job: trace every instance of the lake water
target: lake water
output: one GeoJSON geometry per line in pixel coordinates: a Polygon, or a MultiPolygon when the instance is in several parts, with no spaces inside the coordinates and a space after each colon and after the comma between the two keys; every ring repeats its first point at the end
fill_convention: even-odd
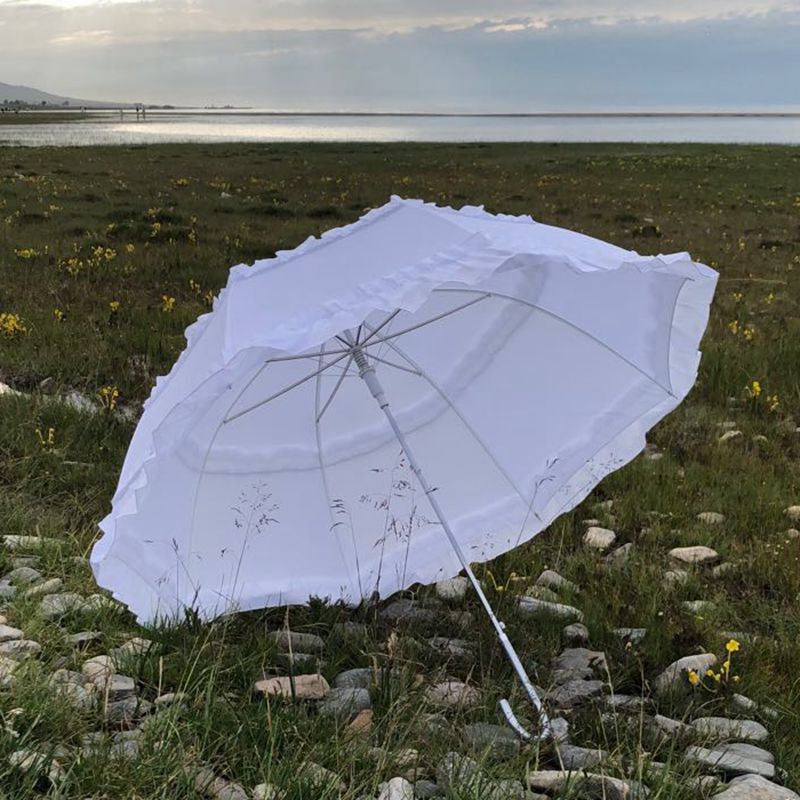
{"type": "Polygon", "coordinates": [[[162,111],[147,111],[147,119],[137,121],[132,111],[126,111],[121,121],[118,112],[88,115],[85,120],[52,124],[20,125],[0,124],[0,143],[30,146],[75,145],[80,146],[180,142],[395,142],[399,141],[444,142],[484,141],[639,142],[773,143],[800,144],[800,114],[716,115],[559,115],[520,116],[320,115],[307,114],[279,115],[260,112],[162,111]]]}

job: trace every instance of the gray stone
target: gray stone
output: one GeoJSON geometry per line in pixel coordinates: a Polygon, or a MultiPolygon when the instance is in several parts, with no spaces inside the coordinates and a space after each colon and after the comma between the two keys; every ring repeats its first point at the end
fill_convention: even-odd
{"type": "Polygon", "coordinates": [[[566,787],[575,788],[580,788],[581,792],[580,796],[582,800],[634,800],[634,798],[644,798],[648,796],[648,789],[636,781],[619,779],[582,771],[577,772],[556,770],[529,772],[527,776],[528,787],[534,790],[540,790],[550,793],[560,791],[566,787]]]}
{"type": "Polygon", "coordinates": [[[784,787],[779,786],[758,775],[746,775],[734,779],[726,786],[722,792],[714,796],[714,800],[800,800],[800,795],[784,787]]]}
{"type": "Polygon", "coordinates": [[[319,711],[320,715],[334,718],[342,722],[346,722],[363,710],[370,709],[372,705],[369,693],[365,688],[341,688],[331,690],[325,698],[319,705],[319,711]]]}
{"type": "Polygon", "coordinates": [[[581,611],[571,606],[558,603],[549,602],[530,597],[523,596],[519,598],[518,607],[521,614],[525,616],[549,616],[568,621],[583,621],[583,615],[581,611]]]}
{"type": "Polygon", "coordinates": [[[481,787],[481,800],[527,800],[527,793],[523,784],[519,781],[511,779],[501,779],[499,780],[485,781],[481,787]]]}
{"type": "Polygon", "coordinates": [[[547,588],[556,592],[578,593],[579,587],[574,583],[563,577],[558,573],[552,570],[544,570],[539,576],[536,581],[537,585],[547,588]]]}
{"type": "Polygon", "coordinates": [[[427,703],[444,708],[472,708],[478,705],[481,699],[481,692],[476,688],[459,681],[449,680],[428,687],[424,695],[427,703]]]}
{"type": "Polygon", "coordinates": [[[441,795],[438,785],[434,781],[423,779],[414,782],[414,797],[423,800],[430,798],[436,797],[441,795]]]}
{"type": "Polygon", "coordinates": [[[83,664],[81,670],[83,675],[88,682],[99,684],[104,684],[112,674],[116,671],[113,660],[107,655],[100,655],[87,659],[83,664]]]}
{"type": "Polygon", "coordinates": [[[14,674],[19,665],[20,662],[7,657],[0,656],[0,688],[10,688],[14,682],[14,674]]]}
{"type": "Polygon", "coordinates": [[[422,607],[420,604],[410,599],[402,598],[391,603],[380,612],[381,618],[387,622],[394,624],[424,623],[435,622],[437,618],[436,612],[429,608],[422,607]]]}
{"type": "Polygon", "coordinates": [[[664,573],[664,585],[668,588],[685,585],[689,580],[690,576],[688,572],[684,570],[676,569],[678,570],[669,570],[664,573]]]}
{"type": "Polygon", "coordinates": [[[690,737],[694,732],[691,726],[681,721],[675,720],[657,713],[651,720],[655,732],[671,737],[690,737]]]}
{"type": "Polygon", "coordinates": [[[565,743],[569,741],[569,723],[564,717],[555,717],[550,719],[550,724],[551,734],[554,740],[560,743],[565,743]]]}
{"type": "Polygon", "coordinates": [[[68,636],[68,641],[73,647],[80,648],[86,645],[95,643],[101,641],[104,635],[101,631],[82,631],[68,636]]]}
{"type": "Polygon", "coordinates": [[[23,596],[29,599],[43,596],[49,594],[57,593],[63,588],[63,581],[59,578],[52,578],[33,585],[26,589],[23,596]]]}
{"type": "Polygon", "coordinates": [[[726,747],[714,748],[708,748],[693,746],[688,748],[684,754],[686,759],[698,764],[702,767],[730,775],[756,774],[769,779],[775,777],[775,768],[773,763],[750,757],[738,752],[732,751],[726,747]]]}
{"type": "Polygon", "coordinates": [[[560,603],[560,597],[556,592],[546,587],[538,585],[534,585],[529,587],[525,590],[527,598],[528,597],[553,603],[560,603]]]}
{"type": "Polygon", "coordinates": [[[355,688],[368,689],[375,683],[374,678],[375,672],[372,668],[367,667],[363,668],[355,668],[344,671],[336,675],[332,684],[334,688],[355,688]]]}
{"type": "Polygon", "coordinates": [[[111,674],[101,687],[104,694],[110,702],[121,700],[134,695],[136,690],[134,679],[129,676],[118,674],[111,674]]]}
{"type": "Polygon", "coordinates": [[[130,726],[138,719],[150,712],[151,708],[151,704],[147,701],[134,696],[130,696],[123,699],[105,704],[104,714],[106,723],[113,725],[126,726],[130,726]]]}
{"type": "Polygon", "coordinates": [[[114,661],[118,665],[128,660],[139,658],[146,655],[150,651],[153,646],[153,641],[140,637],[133,637],[118,647],[111,649],[108,654],[114,661]]]}
{"type": "Polygon", "coordinates": [[[414,800],[414,785],[403,777],[395,777],[390,779],[379,793],[378,800],[414,800]]]}
{"type": "Polygon", "coordinates": [[[733,742],[717,748],[719,749],[738,754],[750,758],[766,762],[774,765],[775,759],[773,754],[763,748],[744,742],[733,742]]]}
{"type": "Polygon", "coordinates": [[[800,521],[800,505],[793,505],[788,507],[784,511],[785,515],[793,522],[797,522],[800,521]]]}
{"type": "Polygon", "coordinates": [[[23,635],[22,630],[3,624],[0,627],[0,644],[9,641],[22,639],[23,635]]]}
{"type": "MultiPolygon", "coordinates": [[[[771,719],[776,719],[779,715],[776,709],[766,706],[760,705],[751,699],[743,695],[737,693],[732,695],[731,700],[731,707],[736,711],[741,713],[754,714],[758,713],[771,719]]],[[[727,637],[731,639],[737,637],[727,637]]]]}
{"type": "Polygon", "coordinates": [[[579,747],[567,744],[563,744],[559,749],[559,754],[563,767],[568,770],[573,770],[590,769],[596,766],[609,757],[609,753],[601,749],[579,747]]]}
{"type": "Polygon", "coordinates": [[[619,568],[624,566],[630,559],[634,550],[634,545],[631,541],[610,552],[604,559],[604,563],[613,568],[619,568]]]}
{"type": "Polygon", "coordinates": [[[721,525],[725,520],[724,515],[718,512],[710,511],[705,511],[696,515],[698,520],[708,525],[721,525]]]}
{"type": "Polygon", "coordinates": [[[691,687],[686,676],[691,669],[702,676],[706,671],[717,663],[716,655],[708,653],[694,655],[686,656],[677,660],[671,664],[655,679],[655,689],[657,694],[664,695],[674,691],[686,691],[691,687]]]}
{"type": "Polygon", "coordinates": [[[0,643],[0,657],[6,657],[20,661],[40,654],[42,649],[41,645],[37,642],[32,640],[18,639],[7,641],[0,643]]]}
{"type": "Polygon", "coordinates": [[[450,579],[437,582],[435,586],[436,595],[441,599],[447,601],[462,601],[465,597],[470,584],[467,578],[459,576],[450,579]]]}
{"type": "Polygon", "coordinates": [[[564,627],[562,631],[562,640],[567,646],[578,647],[589,645],[589,632],[587,627],[581,623],[574,623],[564,627]]]}
{"type": "Polygon", "coordinates": [[[20,586],[24,586],[32,584],[42,580],[42,574],[37,570],[28,566],[21,566],[13,570],[3,577],[13,585],[20,586]]]}
{"type": "Polygon", "coordinates": [[[702,600],[694,600],[692,601],[682,601],[681,606],[685,612],[696,615],[703,615],[711,613],[715,610],[715,605],[712,601],[702,600]]]}
{"type": "Polygon", "coordinates": [[[80,594],[68,592],[68,593],[49,594],[43,596],[40,605],[40,614],[45,620],[54,621],[70,613],[76,612],[81,609],[84,603],[84,599],[80,594]]]}
{"type": "Polygon", "coordinates": [[[31,567],[35,569],[38,569],[40,562],[40,558],[37,556],[18,556],[11,559],[11,565],[13,570],[22,567],[31,567]]]}
{"type": "Polygon", "coordinates": [[[473,788],[482,782],[482,772],[477,762],[470,758],[455,752],[450,752],[445,755],[436,768],[437,785],[445,794],[451,790],[463,788],[473,788]]]}
{"type": "Polygon", "coordinates": [[[261,696],[275,696],[290,700],[294,698],[301,700],[320,700],[325,698],[331,691],[329,684],[321,674],[313,674],[264,678],[254,683],[254,694],[261,696]]]}
{"type": "Polygon", "coordinates": [[[345,783],[337,774],[326,768],[314,762],[305,762],[300,769],[300,775],[302,779],[313,787],[319,789],[333,789],[339,791],[344,791],[346,787],[345,783]]]}
{"type": "Polygon", "coordinates": [[[17,588],[11,585],[8,581],[0,580],[0,601],[13,600],[17,592],[17,588]]]}
{"type": "Polygon", "coordinates": [[[644,639],[647,633],[647,628],[617,628],[612,632],[625,643],[629,642],[634,645],[640,644],[644,639]]]}
{"type": "Polygon", "coordinates": [[[719,560],[719,554],[714,550],[705,546],[677,547],[669,551],[669,556],[675,560],[689,564],[707,564],[714,563],[719,560]]]}
{"type": "Polygon", "coordinates": [[[318,636],[314,634],[296,632],[283,630],[271,632],[268,636],[276,646],[279,652],[284,653],[292,652],[303,653],[320,653],[324,650],[325,644],[323,640],[318,636]]]}
{"type": "Polygon", "coordinates": [[[291,673],[305,673],[318,672],[324,663],[317,655],[305,653],[294,652],[292,653],[278,653],[276,657],[276,662],[279,667],[291,673]]]}
{"type": "Polygon", "coordinates": [[[58,540],[52,538],[29,535],[4,535],[3,540],[6,548],[12,550],[33,550],[43,548],[41,547],[55,546],[59,544],[58,540]]]}
{"type": "Polygon", "coordinates": [[[765,727],[756,721],[748,720],[731,719],[726,717],[702,717],[693,720],[691,724],[699,736],[717,741],[730,740],[764,741],[770,736],[765,727]]]}
{"type": "Polygon", "coordinates": [[[279,789],[271,784],[263,783],[255,786],[252,793],[252,800],[279,800],[281,795],[279,789]]]}
{"type": "Polygon", "coordinates": [[[604,682],[597,680],[573,680],[552,689],[547,693],[548,702],[558,709],[571,709],[584,704],[602,695],[605,687],[604,682]]]}
{"type": "Polygon", "coordinates": [[[605,655],[602,651],[594,651],[584,648],[568,648],[552,660],[552,668],[554,672],[554,682],[560,684],[579,679],[587,680],[601,676],[605,677],[609,671],[605,655]]]}
{"type": "Polygon", "coordinates": [[[479,755],[487,754],[492,760],[499,761],[510,759],[519,754],[521,745],[519,738],[507,727],[486,723],[478,723],[466,724],[463,734],[465,744],[473,752],[479,755]]]}
{"type": "Polygon", "coordinates": [[[466,640],[446,637],[434,637],[428,640],[429,646],[438,653],[445,656],[465,660],[469,660],[474,658],[474,645],[470,642],[466,640]]]}
{"type": "Polygon", "coordinates": [[[605,551],[609,549],[614,543],[616,539],[616,533],[612,530],[600,527],[593,526],[588,529],[583,538],[584,545],[596,550],[605,551]]]}
{"type": "Polygon", "coordinates": [[[644,697],[624,694],[613,694],[605,698],[605,705],[609,710],[618,712],[638,714],[645,710],[649,705],[648,699],[644,697]]]}

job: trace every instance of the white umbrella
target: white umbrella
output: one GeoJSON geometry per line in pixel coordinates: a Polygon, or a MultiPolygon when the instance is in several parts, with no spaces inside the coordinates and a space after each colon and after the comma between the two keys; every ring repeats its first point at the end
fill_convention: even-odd
{"type": "Polygon", "coordinates": [[[569,231],[469,206],[458,210],[395,197],[355,222],[250,266],[235,266],[212,311],[187,329],[187,347],[167,377],[158,380],[131,442],[110,513],[91,558],[96,578],[144,622],[179,616],[188,607],[207,619],[231,610],[303,603],[315,596],[354,604],[377,593],[384,597],[417,582],[428,584],[466,570],[536,708],[542,709],[524,670],[468,564],[489,560],[525,542],[583,499],[604,476],[629,461],[644,448],[646,431],[680,403],[695,381],[702,335],[718,274],[683,254],[648,257],[569,231]]]}

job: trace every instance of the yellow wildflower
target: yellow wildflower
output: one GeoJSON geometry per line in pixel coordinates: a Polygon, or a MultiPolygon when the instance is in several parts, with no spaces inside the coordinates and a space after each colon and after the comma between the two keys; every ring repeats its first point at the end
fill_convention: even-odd
{"type": "Polygon", "coordinates": [[[736,652],[740,650],[740,643],[734,639],[730,639],[726,644],[726,652],[731,653],[736,652]]]}
{"type": "Polygon", "coordinates": [[[132,243],[128,243],[125,245],[125,249],[126,253],[131,254],[135,252],[135,245],[132,243]]]}
{"type": "Polygon", "coordinates": [[[116,300],[109,302],[109,307],[112,314],[116,314],[119,310],[120,306],[120,302],[116,300]]]}
{"type": "Polygon", "coordinates": [[[116,408],[119,392],[116,386],[107,385],[101,388],[98,393],[99,398],[102,406],[109,411],[112,411],[116,408]]]}
{"type": "Polygon", "coordinates": [[[694,670],[688,670],[688,681],[692,686],[696,686],[700,682],[700,678],[698,673],[694,670]]]}
{"type": "Polygon", "coordinates": [[[172,296],[162,295],[162,311],[166,313],[170,313],[174,310],[176,302],[176,298],[172,296]]]}
{"type": "Polygon", "coordinates": [[[53,311],[54,317],[57,323],[63,322],[65,315],[61,309],[55,308],[53,311]]]}
{"type": "Polygon", "coordinates": [[[13,338],[21,334],[25,334],[28,332],[26,327],[19,315],[9,312],[0,313],[0,332],[8,338],[13,338]]]}

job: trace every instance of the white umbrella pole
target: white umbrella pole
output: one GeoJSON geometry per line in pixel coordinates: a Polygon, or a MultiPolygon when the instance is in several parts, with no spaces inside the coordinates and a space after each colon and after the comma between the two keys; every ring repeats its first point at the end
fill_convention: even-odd
{"type": "Polygon", "coordinates": [[[541,700],[528,676],[524,667],[506,632],[504,623],[498,619],[449,524],[435,494],[435,490],[429,485],[410,447],[391,410],[382,386],[373,368],[367,361],[362,349],[353,343],[353,357],[359,369],[359,373],[386,417],[396,436],[408,460],[409,464],[460,561],[465,572],[476,592],[497,633],[499,640],[505,651],[538,716],[540,730],[538,737],[534,737],[519,722],[506,699],[500,700],[500,706],[508,723],[521,738],[528,740],[535,738],[546,740],[552,735],[549,720],[541,700]]]}

